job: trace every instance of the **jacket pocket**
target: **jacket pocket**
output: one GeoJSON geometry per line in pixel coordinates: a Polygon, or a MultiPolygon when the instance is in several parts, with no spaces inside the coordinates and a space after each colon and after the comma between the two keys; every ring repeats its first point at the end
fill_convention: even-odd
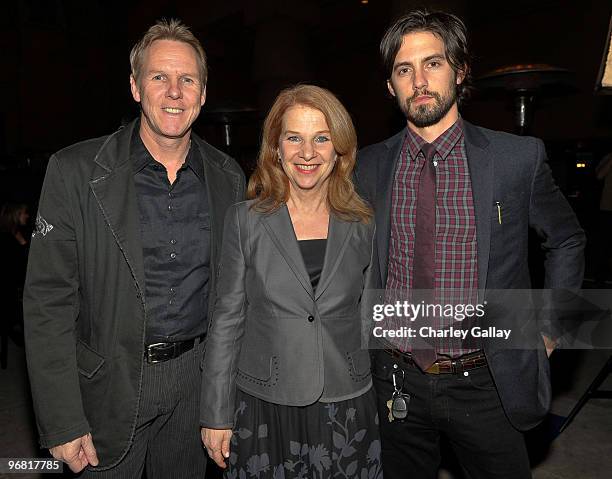
{"type": "Polygon", "coordinates": [[[361,349],[346,354],[349,365],[349,373],[353,381],[360,381],[370,376],[371,372],[371,366],[369,352],[363,349],[361,349]]]}
{"type": "Polygon", "coordinates": [[[278,363],[278,357],[272,356],[266,361],[265,359],[260,361],[249,361],[248,368],[244,363],[237,371],[238,376],[244,380],[263,386],[274,386],[278,381],[279,370],[278,363]]]}
{"type": "Polygon", "coordinates": [[[210,217],[208,213],[204,213],[206,214],[199,214],[198,216],[198,220],[199,228],[202,229],[206,230],[210,230],[210,217]]]}
{"type": "Polygon", "coordinates": [[[469,371],[468,375],[460,378],[471,385],[474,389],[486,391],[495,391],[496,387],[488,368],[480,368],[469,371]]]}
{"type": "Polygon", "coordinates": [[[105,363],[105,359],[84,342],[80,340],[78,340],[76,348],[77,368],[80,374],[90,379],[96,374],[105,363]]]}
{"type": "Polygon", "coordinates": [[[518,193],[513,195],[508,195],[493,202],[491,213],[492,213],[493,225],[502,225],[507,222],[511,218],[515,218],[523,207],[523,211],[528,211],[522,205],[522,196],[518,193]]]}

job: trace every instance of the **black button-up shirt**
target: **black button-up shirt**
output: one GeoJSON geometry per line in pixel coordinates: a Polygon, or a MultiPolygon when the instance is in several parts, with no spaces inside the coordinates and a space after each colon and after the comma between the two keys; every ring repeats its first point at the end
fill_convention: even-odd
{"type": "Polygon", "coordinates": [[[175,182],[170,184],[165,167],[154,159],[145,146],[136,127],[131,143],[131,157],[140,216],[145,278],[146,332],[146,344],[179,341],[193,338],[204,333],[207,327],[208,287],[210,272],[210,228],[208,200],[201,155],[197,146],[192,143],[183,166],[178,170],[175,182]]]}

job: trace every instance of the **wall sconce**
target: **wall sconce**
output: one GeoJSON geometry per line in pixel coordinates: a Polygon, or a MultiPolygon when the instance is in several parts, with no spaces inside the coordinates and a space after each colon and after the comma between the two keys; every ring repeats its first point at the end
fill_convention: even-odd
{"type": "Polygon", "coordinates": [[[606,94],[612,94],[612,17],[611,17],[603,56],[601,65],[595,88],[597,93],[606,94]]]}

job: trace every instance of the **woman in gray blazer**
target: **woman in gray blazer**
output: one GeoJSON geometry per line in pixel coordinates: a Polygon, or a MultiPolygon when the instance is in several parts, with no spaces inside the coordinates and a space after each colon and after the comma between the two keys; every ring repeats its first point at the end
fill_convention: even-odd
{"type": "Polygon", "coordinates": [[[210,325],[203,365],[201,413],[202,439],[209,454],[229,477],[319,477],[377,477],[381,474],[378,423],[375,400],[371,385],[369,355],[361,340],[362,295],[374,275],[372,211],[356,193],[351,180],[355,160],[356,136],[349,114],[331,92],[312,85],[300,85],[280,92],[265,121],[257,168],[248,184],[250,200],[233,206],[226,217],[216,304],[210,325]]]}

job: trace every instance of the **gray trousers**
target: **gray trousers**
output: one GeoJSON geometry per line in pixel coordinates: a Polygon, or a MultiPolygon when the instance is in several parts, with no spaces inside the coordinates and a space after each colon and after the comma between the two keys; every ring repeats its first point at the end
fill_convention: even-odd
{"type": "Polygon", "coordinates": [[[105,471],[94,471],[87,468],[80,477],[102,479],[140,479],[145,469],[147,479],[185,479],[194,478],[203,479],[206,471],[207,456],[200,438],[199,411],[201,376],[200,365],[204,349],[204,343],[199,343],[191,350],[174,359],[154,364],[144,363],[143,387],[134,440],[127,454],[117,466],[105,471]]]}

